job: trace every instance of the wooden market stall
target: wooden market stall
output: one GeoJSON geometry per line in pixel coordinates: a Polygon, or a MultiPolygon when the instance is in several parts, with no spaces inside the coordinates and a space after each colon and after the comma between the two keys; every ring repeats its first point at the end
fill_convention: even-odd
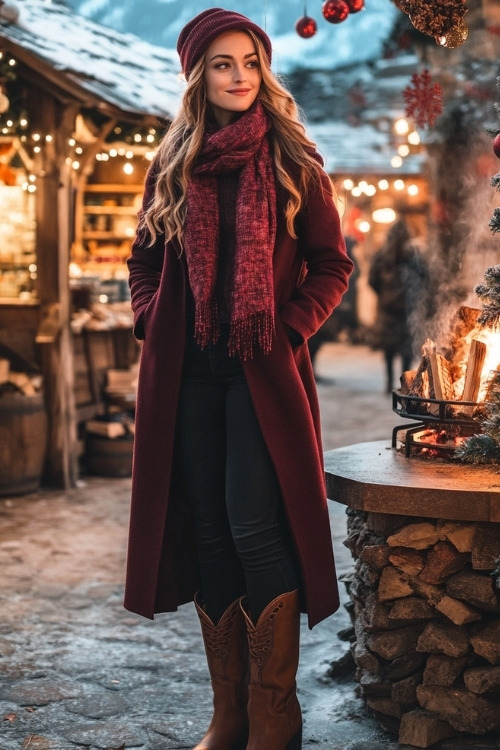
{"type": "Polygon", "coordinates": [[[102,410],[105,369],[127,367],[139,356],[132,335],[125,262],[134,232],[144,176],[162,131],[167,126],[181,93],[177,61],[173,53],[105,28],[78,15],[65,6],[37,0],[19,0],[14,4],[0,2],[0,363],[11,355],[40,370],[47,421],[43,479],[62,487],[74,486],[78,477],[79,425],[102,410]]]}

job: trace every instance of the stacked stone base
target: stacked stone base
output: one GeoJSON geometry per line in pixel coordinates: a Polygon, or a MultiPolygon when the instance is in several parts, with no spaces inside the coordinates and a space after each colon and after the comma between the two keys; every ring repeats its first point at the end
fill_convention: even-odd
{"type": "Polygon", "coordinates": [[[462,734],[495,736],[500,730],[500,577],[497,572],[500,555],[500,525],[493,523],[468,523],[370,513],[348,509],[348,538],[345,542],[356,560],[354,575],[347,583],[351,598],[355,638],[352,648],[359,688],[367,704],[384,727],[397,730],[400,744],[428,747],[444,739],[462,734]]]}

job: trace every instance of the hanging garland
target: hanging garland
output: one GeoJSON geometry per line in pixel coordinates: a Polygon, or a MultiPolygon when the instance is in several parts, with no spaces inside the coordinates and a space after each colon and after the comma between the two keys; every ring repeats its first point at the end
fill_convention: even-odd
{"type": "MultiPolygon", "coordinates": [[[[465,42],[468,37],[468,27],[464,20],[467,9],[465,5],[465,0],[393,0],[397,7],[408,16],[415,29],[424,34],[434,38],[437,44],[450,48],[458,47],[465,42]]],[[[324,19],[331,24],[338,24],[344,22],[348,17],[361,11],[365,6],[365,0],[324,0],[322,7],[322,14],[324,19]]],[[[314,18],[308,15],[306,6],[304,6],[304,15],[295,22],[295,30],[300,37],[307,39],[315,35],[317,31],[317,24],[314,18]]]]}
{"type": "Polygon", "coordinates": [[[425,0],[399,0],[398,7],[409,16],[411,22],[418,31],[433,37],[440,46],[455,47],[466,41],[468,34],[468,29],[463,19],[466,12],[465,0],[440,0],[432,2],[425,0]]]}

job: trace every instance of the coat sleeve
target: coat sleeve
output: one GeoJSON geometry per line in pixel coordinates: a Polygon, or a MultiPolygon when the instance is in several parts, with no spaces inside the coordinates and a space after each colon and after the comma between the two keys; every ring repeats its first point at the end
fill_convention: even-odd
{"type": "Polygon", "coordinates": [[[348,256],[340,225],[340,219],[333,198],[333,190],[329,177],[321,170],[319,184],[311,189],[306,205],[301,213],[298,225],[298,236],[299,248],[305,262],[305,272],[303,280],[297,287],[292,297],[279,311],[282,320],[286,326],[299,334],[304,342],[315,333],[338,305],[348,287],[348,279],[353,269],[353,263],[348,256]]]}
{"type": "MultiPolygon", "coordinates": [[[[131,304],[134,315],[134,334],[137,339],[144,339],[145,335],[144,326],[144,313],[158,289],[162,272],[165,247],[165,238],[163,234],[157,235],[155,242],[151,245],[151,236],[147,230],[139,225],[132,247],[131,256],[126,260],[129,271],[129,284],[131,292],[131,304]]],[[[142,206],[139,212],[139,219],[153,198],[156,176],[155,162],[153,162],[146,177],[142,206]]]]}

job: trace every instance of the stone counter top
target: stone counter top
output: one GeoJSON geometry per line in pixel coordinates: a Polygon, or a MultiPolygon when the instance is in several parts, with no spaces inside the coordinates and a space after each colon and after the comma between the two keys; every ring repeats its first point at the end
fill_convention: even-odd
{"type": "Polygon", "coordinates": [[[380,513],[438,518],[450,520],[500,522],[500,466],[475,466],[436,459],[408,458],[391,446],[389,441],[375,441],[356,444],[324,452],[325,469],[328,498],[359,510],[380,513]]]}

